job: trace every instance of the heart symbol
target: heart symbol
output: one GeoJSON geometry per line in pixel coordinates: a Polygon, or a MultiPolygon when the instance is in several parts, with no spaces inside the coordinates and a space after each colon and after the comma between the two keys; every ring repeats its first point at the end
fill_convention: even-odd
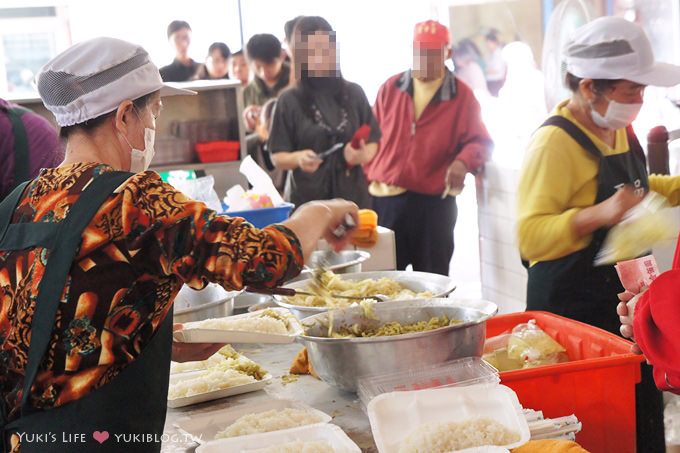
{"type": "Polygon", "coordinates": [[[95,431],[93,434],[93,438],[101,444],[109,438],[109,434],[108,431],[95,431]]]}

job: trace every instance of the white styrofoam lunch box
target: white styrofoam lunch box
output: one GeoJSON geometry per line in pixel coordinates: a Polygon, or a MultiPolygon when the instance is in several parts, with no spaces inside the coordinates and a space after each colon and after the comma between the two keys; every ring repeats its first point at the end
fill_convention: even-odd
{"type": "Polygon", "coordinates": [[[245,415],[259,413],[275,409],[279,410],[290,408],[303,410],[313,415],[317,416],[322,420],[318,423],[326,423],[330,422],[332,418],[327,414],[311,407],[297,400],[283,399],[276,399],[272,398],[271,400],[255,403],[242,404],[217,411],[193,415],[190,417],[184,418],[176,422],[176,426],[182,431],[188,434],[197,442],[201,444],[215,440],[215,435],[233,423],[239,418],[245,415]]]}
{"type": "Polygon", "coordinates": [[[458,451],[468,453],[477,452],[502,451],[520,446],[530,440],[530,432],[520,404],[514,391],[505,386],[496,384],[480,384],[461,387],[447,387],[413,391],[404,391],[385,393],[377,396],[370,401],[367,409],[373,435],[380,453],[398,453],[400,445],[407,436],[421,425],[432,422],[459,422],[479,417],[486,417],[499,422],[509,429],[520,433],[520,441],[511,444],[495,447],[491,450],[487,447],[470,448],[458,451]]]}

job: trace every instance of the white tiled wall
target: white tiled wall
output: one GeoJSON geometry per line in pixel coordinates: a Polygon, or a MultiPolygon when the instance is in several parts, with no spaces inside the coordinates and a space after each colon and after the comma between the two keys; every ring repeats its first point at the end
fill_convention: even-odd
{"type": "Polygon", "coordinates": [[[519,170],[500,167],[497,163],[488,162],[477,186],[477,192],[482,297],[499,305],[499,313],[510,313],[524,310],[526,306],[526,290],[527,274],[525,269],[521,264],[515,233],[516,201],[516,190],[519,170]]]}

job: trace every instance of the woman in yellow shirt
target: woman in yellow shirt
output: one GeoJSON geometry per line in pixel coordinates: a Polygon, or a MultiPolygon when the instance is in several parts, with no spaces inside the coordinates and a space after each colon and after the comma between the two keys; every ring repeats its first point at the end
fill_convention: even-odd
{"type": "MultiPolygon", "coordinates": [[[[621,18],[602,17],[577,29],[565,51],[567,69],[566,83],[573,93],[571,98],[558,105],[552,114],[533,136],[526,155],[518,190],[518,234],[521,257],[528,261],[527,309],[547,311],[588,323],[615,333],[619,332],[619,321],[616,312],[617,294],[623,290],[613,265],[594,266],[593,261],[609,228],[619,222],[626,211],[638,203],[647,190],[659,191],[677,204],[680,185],[676,177],[647,176],[644,154],[630,125],[640,110],[644,90],[647,85],[670,86],[680,83],[680,67],[655,62],[649,40],[640,27],[621,18]]],[[[651,379],[643,379],[643,384],[651,390],[640,398],[647,406],[638,406],[637,412],[648,425],[642,430],[638,427],[638,449],[645,452],[664,451],[661,396],[650,387],[651,379]]]]}

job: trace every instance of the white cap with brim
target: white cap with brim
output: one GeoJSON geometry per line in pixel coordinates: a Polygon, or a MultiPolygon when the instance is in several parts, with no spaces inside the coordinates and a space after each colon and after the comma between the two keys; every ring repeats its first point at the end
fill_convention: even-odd
{"type": "Polygon", "coordinates": [[[192,91],[174,87],[164,84],[157,67],[150,61],[148,54],[142,47],[125,41],[106,37],[101,37],[82,42],[71,47],[48,62],[39,72],[36,77],[37,87],[44,104],[54,115],[59,126],[64,127],[82,123],[86,121],[114,111],[123,101],[136,99],[159,90],[161,96],[184,95],[197,94],[192,91]]]}
{"type": "Polygon", "coordinates": [[[623,79],[644,85],[661,86],[672,86],[680,84],[680,66],[665,63],[655,62],[651,44],[644,30],[638,25],[618,17],[600,17],[580,27],[573,32],[563,51],[567,72],[580,78],[616,80],[623,79]]]}

